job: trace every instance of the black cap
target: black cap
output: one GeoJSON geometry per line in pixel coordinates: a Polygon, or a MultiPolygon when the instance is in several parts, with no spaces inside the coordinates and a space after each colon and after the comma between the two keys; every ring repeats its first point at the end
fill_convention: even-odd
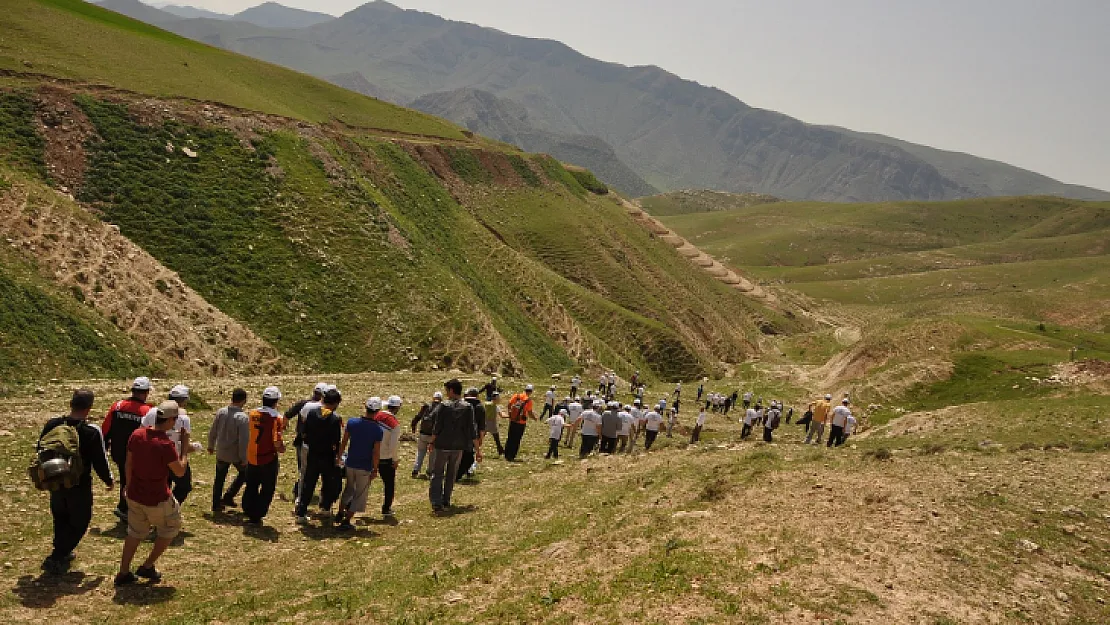
{"type": "Polygon", "coordinates": [[[471,387],[466,390],[464,397],[477,397],[479,393],[478,388],[471,387]]]}
{"type": "Polygon", "coordinates": [[[456,378],[452,378],[454,379],[449,380],[444,383],[444,388],[453,392],[457,394],[462,394],[463,387],[461,381],[456,378]]]}
{"type": "Polygon", "coordinates": [[[330,389],[324,394],[323,399],[323,403],[330,405],[336,405],[341,403],[342,397],[340,392],[336,389],[330,389]]]}

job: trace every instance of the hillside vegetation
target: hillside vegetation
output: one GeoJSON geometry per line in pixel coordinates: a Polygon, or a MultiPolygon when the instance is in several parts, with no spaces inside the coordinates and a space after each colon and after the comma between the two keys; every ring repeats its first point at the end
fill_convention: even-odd
{"type": "Polygon", "coordinates": [[[773,203],[783,201],[776,197],[752,193],[733,193],[705,190],[680,190],[641,198],[640,203],[644,210],[656,217],[727,210],[773,203]]]}
{"type": "MultiPolygon", "coordinates": [[[[199,371],[308,369],[340,372],[449,369],[538,374],[613,366],[626,376],[639,368],[649,377],[692,379],[753,355],[764,331],[789,332],[802,325],[704,274],[626,214],[620,201],[591,173],[480,138],[469,139],[441,121],[357,96],[336,117],[390,111],[393,126],[313,125],[304,121],[225,106],[193,93],[193,78],[217,90],[228,63],[259,72],[246,82],[257,97],[291,106],[313,103],[312,94],[285,90],[290,86],[252,81],[276,71],[313,84],[314,80],[174,37],[96,7],[58,2],[31,7],[90,44],[98,32],[151,55],[123,72],[114,90],[47,81],[27,74],[9,76],[0,93],[0,140],[8,149],[0,166],[12,172],[7,228],[47,280],[58,279],[88,295],[92,306],[171,368],[199,371]],[[76,227],[118,247],[120,242],[73,217],[70,195],[142,250],[112,252],[112,258],[144,256],[143,297],[112,291],[124,275],[106,275],[98,249],[83,250],[80,258],[35,259],[35,245],[52,245],[41,230],[20,227],[22,216],[46,211],[59,229],[76,227]],[[165,317],[189,328],[166,346],[152,345],[149,317],[134,313],[152,298],[159,301],[178,295],[199,300],[165,317]],[[215,59],[212,65],[191,65],[194,76],[182,82],[141,82],[143,72],[174,74],[179,53],[215,59]],[[180,99],[151,99],[167,85],[180,99]],[[444,138],[432,142],[427,130],[443,129],[444,138]]],[[[27,22],[19,31],[59,59],[45,24],[27,22]]],[[[111,65],[109,48],[88,49],[90,67],[111,65]]],[[[34,56],[35,69],[71,74],[34,56]]]]}
{"type": "MultiPolygon", "coordinates": [[[[1013,166],[803,122],[775,112],[753,108],[728,93],[681,78],[656,67],[629,67],[589,58],[559,42],[527,38],[398,7],[380,0],[356,8],[336,19],[299,29],[262,29],[255,25],[216,20],[172,20],[164,26],[185,36],[322,77],[357,74],[374,87],[374,93],[405,105],[433,93],[439,106],[434,112],[457,121],[481,119],[495,129],[504,121],[497,118],[506,106],[525,111],[529,128],[561,135],[598,137],[641,178],[657,189],[703,188],[825,201],[946,200],[988,195],[1043,194],[1110,200],[1110,193],[1062,183],[1013,166]],[[461,89],[485,91],[501,103],[443,96],[461,89]]],[[[595,162],[574,162],[595,169],[595,162]]]]}

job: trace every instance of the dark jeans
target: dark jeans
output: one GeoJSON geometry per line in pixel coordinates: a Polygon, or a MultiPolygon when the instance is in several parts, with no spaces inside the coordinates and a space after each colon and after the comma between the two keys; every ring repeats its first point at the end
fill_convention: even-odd
{"type": "Polygon", "coordinates": [[[519,452],[521,440],[524,434],[526,427],[526,423],[510,422],[508,430],[507,438],[504,450],[504,457],[510,461],[514,460],[519,452]]]}
{"type": "Polygon", "coordinates": [[[763,438],[764,442],[770,443],[773,442],[773,430],[768,427],[764,427],[764,431],[763,438]]]}
{"type": "Polygon", "coordinates": [[[301,484],[299,501],[296,511],[297,516],[305,516],[312,498],[316,490],[317,483],[321,481],[320,508],[326,511],[337,496],[333,498],[328,496],[335,490],[336,470],[334,456],[309,456],[306,463],[304,476],[301,484]]]}
{"type": "Polygon", "coordinates": [[[599,437],[595,435],[588,435],[582,434],[581,437],[580,458],[585,458],[592,452],[597,444],[599,437]]]}
{"type": "Polygon", "coordinates": [[[827,443],[827,447],[841,446],[844,441],[844,426],[832,425],[827,443]]]}
{"type": "Polygon", "coordinates": [[[691,436],[691,444],[695,444],[699,442],[702,426],[696,424],[691,436]]]}
{"type": "Polygon", "coordinates": [[[505,451],[500,438],[498,429],[487,429],[488,435],[492,438],[495,443],[496,449],[498,455],[503,455],[505,451]]]}
{"type": "Polygon", "coordinates": [[[549,448],[547,453],[545,456],[546,459],[554,458],[557,459],[559,455],[559,451],[558,451],[560,439],[558,438],[550,438],[549,441],[549,448]]]}
{"type": "Polygon", "coordinates": [[[270,463],[263,465],[248,465],[246,470],[245,489],[242,501],[242,510],[250,520],[259,521],[267,515],[275,493],[279,467],[279,463],[276,459],[270,463]]]}
{"type": "Polygon", "coordinates": [[[647,430],[645,433],[645,441],[644,445],[646,450],[650,450],[651,447],[656,439],[658,435],[658,431],[647,430]]]}
{"type": "Polygon", "coordinates": [[[541,420],[550,415],[554,415],[553,405],[545,403],[541,412],[540,418],[541,420]]]}
{"type": "Polygon", "coordinates": [[[240,490],[246,484],[246,471],[238,466],[235,467],[237,473],[235,478],[224,493],[223,489],[229,470],[233,465],[227,462],[217,461],[216,463],[215,476],[212,489],[212,505],[213,509],[218,509],[221,505],[221,499],[232,499],[239,494],[240,490]]]}
{"type": "Polygon", "coordinates": [[[433,465],[433,471],[429,489],[429,499],[433,508],[449,506],[463,450],[447,450],[437,449],[433,465]]]}
{"type": "Polygon", "coordinates": [[[384,514],[391,511],[394,498],[396,475],[396,469],[392,459],[386,460],[379,460],[378,472],[383,484],[383,494],[382,513],[384,514]]]}
{"type": "Polygon", "coordinates": [[[600,453],[612,454],[616,452],[617,437],[602,437],[600,445],[600,453]]]}
{"type": "Polygon", "coordinates": [[[184,476],[178,477],[171,472],[168,479],[173,495],[179,504],[183,505],[186,499],[193,488],[191,477],[191,465],[186,464],[184,476]]]}
{"type": "Polygon", "coordinates": [[[53,551],[50,557],[59,560],[64,558],[76,548],[87,531],[92,519],[93,507],[93,493],[91,485],[52,491],[50,495],[50,509],[53,520],[53,551]]]}
{"type": "Polygon", "coordinates": [[[340,499],[342,492],[346,473],[344,468],[334,466],[334,461],[333,461],[329,472],[322,473],[322,480],[320,502],[320,508],[324,510],[329,510],[333,504],[340,499]]]}
{"type": "Polygon", "coordinates": [[[571,386],[570,389],[570,397],[572,398],[576,398],[578,393],[578,387],[576,386],[571,386]]]}
{"type": "Polygon", "coordinates": [[[746,439],[750,434],[753,426],[745,423],[742,428],[741,439],[746,439]]]}
{"type": "Polygon", "coordinates": [[[125,467],[126,463],[126,459],[118,459],[120,460],[113,459],[118,471],[118,478],[120,489],[119,500],[117,506],[117,510],[126,515],[128,507],[125,494],[126,488],[126,472],[125,467]]]}
{"type": "Polygon", "coordinates": [[[475,462],[475,454],[473,450],[469,449],[464,451],[462,455],[456,477],[456,481],[463,479],[467,474],[470,468],[475,462]]]}

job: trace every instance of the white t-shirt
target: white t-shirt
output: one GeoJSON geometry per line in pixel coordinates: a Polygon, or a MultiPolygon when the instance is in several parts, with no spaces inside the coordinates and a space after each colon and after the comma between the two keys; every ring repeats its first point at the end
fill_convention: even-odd
{"type": "Polygon", "coordinates": [[[582,422],[580,433],[584,436],[598,436],[600,431],[602,416],[592,409],[588,409],[581,414],[582,422]]]}
{"type": "Polygon", "coordinates": [[[633,418],[633,421],[638,429],[642,424],[644,419],[645,412],[642,408],[631,408],[630,414],[633,418]]]}
{"type": "Polygon", "coordinates": [[[855,417],[850,414],[847,419],[847,424],[844,429],[844,435],[847,436],[852,434],[857,424],[857,421],[855,417]]]}
{"type": "Polygon", "coordinates": [[[699,413],[696,423],[697,426],[704,426],[707,418],[707,414],[704,410],[699,413]]]}
{"type": "Polygon", "coordinates": [[[599,386],[602,385],[606,385],[608,381],[608,377],[606,374],[602,374],[599,378],[599,386]]]}
{"type": "Polygon", "coordinates": [[[754,408],[750,408],[746,410],[746,411],[743,423],[749,426],[753,425],[755,421],[758,417],[758,412],[754,408]]]}
{"type": "Polygon", "coordinates": [[[581,381],[580,377],[576,376],[572,378],[571,383],[572,386],[576,387],[580,386],[581,382],[581,381]]]}
{"type": "Polygon", "coordinates": [[[549,389],[545,394],[545,403],[553,406],[555,403],[555,392],[549,389]]]}
{"type": "Polygon", "coordinates": [[[851,412],[845,405],[836,406],[832,411],[832,416],[831,425],[843,427],[847,424],[848,417],[851,417],[851,412]]]}
{"type": "Polygon", "coordinates": [[[750,392],[746,392],[743,396],[743,400],[745,401],[749,401],[750,402],[752,398],[752,393],[750,392]]]}
{"type": "Polygon", "coordinates": [[[562,436],[562,430],[566,423],[564,419],[561,415],[556,415],[549,418],[547,422],[550,428],[550,439],[560,439],[562,436]]]}
{"type": "MultiPolygon", "coordinates": [[[[188,432],[191,436],[191,420],[184,409],[179,408],[178,417],[172,429],[167,432],[168,438],[173,441],[180,457],[182,453],[181,434],[182,431],[188,432]]],[[[157,410],[148,410],[141,420],[141,425],[145,427],[154,427],[156,423],[157,410]]]]}
{"type": "Polygon", "coordinates": [[[656,411],[650,411],[645,415],[646,429],[650,431],[658,432],[664,418],[656,411]]]}
{"type": "Polygon", "coordinates": [[[575,400],[567,405],[567,412],[568,414],[567,423],[574,423],[584,410],[584,406],[575,400]]]}
{"type": "Polygon", "coordinates": [[[631,432],[631,429],[635,421],[634,417],[628,412],[622,411],[618,413],[621,420],[621,424],[618,436],[629,436],[631,432]]]}

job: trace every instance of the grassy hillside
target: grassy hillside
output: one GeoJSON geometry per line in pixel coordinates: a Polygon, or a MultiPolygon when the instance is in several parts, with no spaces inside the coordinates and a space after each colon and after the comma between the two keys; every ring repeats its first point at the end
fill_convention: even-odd
{"type": "Polygon", "coordinates": [[[780,202],[781,200],[772,196],[753,193],[733,193],[705,190],[681,190],[641,198],[640,203],[644,210],[656,217],[729,210],[780,202]]]}
{"type": "Polygon", "coordinates": [[[316,122],[338,121],[355,126],[457,139],[463,139],[460,129],[440,119],[356,94],[315,78],[189,40],[80,0],[6,0],[0,19],[0,31],[7,34],[0,42],[0,70],[32,73],[102,84],[151,95],[214,101],[238,107],[316,122]]]}

